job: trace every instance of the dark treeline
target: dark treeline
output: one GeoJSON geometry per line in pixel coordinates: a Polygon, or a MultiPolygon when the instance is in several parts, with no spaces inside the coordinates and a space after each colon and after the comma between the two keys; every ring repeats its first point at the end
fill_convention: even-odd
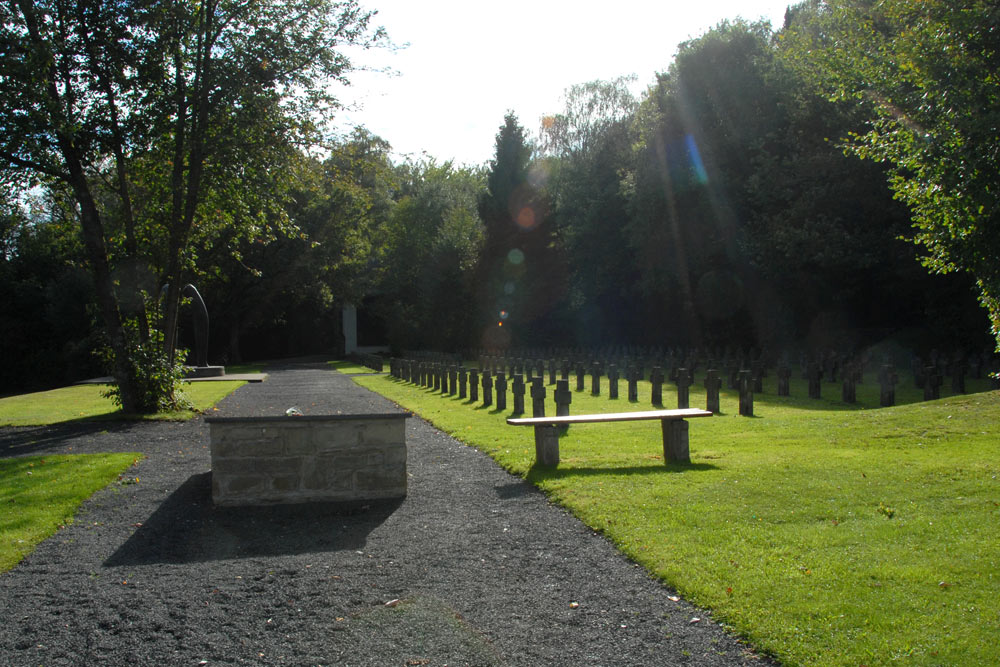
{"type": "MultiPolygon", "coordinates": [[[[919,262],[907,207],[892,197],[885,165],[844,154],[842,138],[865,131],[871,115],[863,102],[829,101],[805,83],[783,36],[793,26],[814,20],[812,5],[790,12],[780,32],[763,23],[728,22],[679,47],[673,64],[637,99],[630,91],[633,79],[590,82],[569,89],[564,111],[543,119],[535,138],[509,113],[497,134],[494,160],[481,168],[426,161],[395,164],[387,142],[360,129],[320,157],[297,155],[284,173],[280,204],[228,210],[224,195],[209,203],[215,223],[203,234],[194,226],[187,278],[201,290],[211,314],[211,363],[342,351],[341,307],[355,303],[363,321],[361,344],[386,343],[395,350],[618,345],[856,348],[889,342],[920,351],[938,345],[979,349],[991,345],[985,318],[967,274],[931,275],[919,262]]],[[[102,372],[93,352],[102,342],[94,294],[66,191],[54,186],[35,191],[29,205],[8,198],[0,209],[0,297],[5,365],[1,392],[54,385],[102,372]]],[[[180,345],[193,345],[182,305],[180,345]]],[[[151,274],[147,293],[161,289],[151,274]]]]}

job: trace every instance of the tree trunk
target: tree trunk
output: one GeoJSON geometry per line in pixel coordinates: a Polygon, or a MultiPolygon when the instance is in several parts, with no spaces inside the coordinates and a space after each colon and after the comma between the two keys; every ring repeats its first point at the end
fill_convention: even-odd
{"type": "MultiPolygon", "coordinates": [[[[138,406],[137,392],[128,355],[128,345],[111,274],[101,217],[87,181],[82,160],[71,129],[75,126],[68,121],[64,101],[57,86],[60,76],[53,56],[50,61],[46,90],[58,147],[67,168],[64,178],[73,191],[80,208],[81,233],[94,276],[98,303],[110,341],[114,357],[112,372],[120,390],[122,409],[127,412],[135,412],[138,406]]],[[[23,1],[19,5],[32,41],[40,48],[48,50],[48,44],[41,36],[38,17],[33,4],[23,1]]]]}

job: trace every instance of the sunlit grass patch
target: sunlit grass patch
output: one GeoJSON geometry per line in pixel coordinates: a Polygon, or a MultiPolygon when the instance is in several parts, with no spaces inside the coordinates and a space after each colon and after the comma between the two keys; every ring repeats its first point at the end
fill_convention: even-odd
{"type": "Polygon", "coordinates": [[[327,362],[330,367],[337,371],[347,375],[368,374],[372,374],[376,371],[361,364],[346,360],[336,360],[327,362]]]}
{"type": "Polygon", "coordinates": [[[245,383],[241,381],[214,381],[210,382],[183,382],[182,392],[195,409],[136,416],[121,412],[112,400],[101,395],[107,390],[107,385],[87,384],[0,398],[0,426],[21,426],[44,425],[79,420],[113,420],[132,419],[155,420],[187,420],[214,406],[220,400],[245,383]]]}
{"type": "MultiPolygon", "coordinates": [[[[773,384],[756,397],[755,418],[737,417],[735,392],[723,391],[722,415],[690,422],[691,465],[663,465],[660,426],[655,422],[573,425],[560,441],[561,463],[556,469],[535,467],[532,429],[507,426],[502,413],[385,377],[360,377],[355,380],[414,411],[444,430],[488,453],[507,469],[527,478],[642,565],[761,648],[788,664],[988,664],[996,660],[995,638],[1000,632],[1000,549],[996,549],[1000,505],[1000,392],[984,392],[876,410],[878,386],[870,381],[858,388],[859,405],[842,404],[838,385],[824,384],[824,400],[808,400],[804,382],[794,381],[790,398],[776,398],[773,384]]],[[[650,384],[640,383],[640,401],[608,400],[606,378],[600,398],[576,391],[570,410],[575,414],[649,409],[650,384]]],[[[901,402],[920,400],[917,392],[901,384],[896,395],[901,402]]],[[[704,407],[704,389],[695,385],[690,405],[704,407]]],[[[665,384],[664,406],[676,405],[676,394],[665,384]]],[[[555,410],[550,386],[545,409],[555,410]]]]}
{"type": "Polygon", "coordinates": [[[140,483],[133,477],[122,477],[126,470],[142,457],[137,453],[37,456],[0,459],[0,572],[5,572],[13,567],[39,543],[54,533],[62,526],[71,523],[79,505],[98,490],[118,479],[123,483],[140,483]]]}

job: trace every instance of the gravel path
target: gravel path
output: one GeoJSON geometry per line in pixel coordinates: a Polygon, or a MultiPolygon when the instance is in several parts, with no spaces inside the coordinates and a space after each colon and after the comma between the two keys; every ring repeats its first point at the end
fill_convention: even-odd
{"type": "MultiPolygon", "coordinates": [[[[208,428],[202,419],[179,423],[0,429],[0,456],[137,450],[147,456],[130,474],[140,483],[110,486],[85,503],[76,521],[45,542],[15,569],[0,576],[3,622],[0,626],[0,665],[724,665],[767,664],[688,603],[672,601],[668,590],[528,484],[504,472],[487,457],[414,418],[407,421],[409,493],[404,501],[373,503],[362,511],[345,512],[331,505],[217,509],[211,504],[208,428]]],[[[276,415],[294,404],[306,414],[394,411],[398,407],[324,367],[301,365],[270,369],[268,381],[244,386],[220,404],[219,416],[276,415]]]]}

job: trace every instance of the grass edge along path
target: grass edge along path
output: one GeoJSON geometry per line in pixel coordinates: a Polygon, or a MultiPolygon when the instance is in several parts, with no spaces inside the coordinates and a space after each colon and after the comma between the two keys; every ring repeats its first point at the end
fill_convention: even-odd
{"type": "MultiPolygon", "coordinates": [[[[535,467],[532,430],[506,426],[504,413],[387,377],[357,376],[354,381],[421,415],[440,429],[490,455],[504,468],[529,480],[636,561],[760,649],[791,665],[873,665],[877,664],[978,665],[997,661],[996,636],[1000,636],[1000,550],[996,549],[1000,507],[1000,392],[994,391],[884,409],[861,409],[834,401],[775,397],[773,385],[756,396],[754,419],[735,416],[735,394],[723,392],[723,415],[691,422],[691,465],[664,466],[658,423],[650,422],[572,427],[561,443],[562,462],[556,470],[535,467]]],[[[649,409],[647,405],[573,392],[573,414],[649,409]]],[[[676,395],[664,387],[664,406],[676,405],[676,395]]],[[[691,406],[704,405],[704,390],[692,393],[691,406]]],[[[640,396],[649,397],[649,383],[640,383],[640,396]]],[[[793,386],[793,396],[805,396],[805,386],[793,386]]],[[[550,387],[546,410],[553,409],[550,387]]]]}
{"type": "Polygon", "coordinates": [[[0,426],[39,426],[76,421],[165,420],[183,421],[193,418],[210,409],[220,400],[247,382],[240,380],[232,381],[184,382],[182,392],[195,409],[144,415],[131,415],[121,412],[111,399],[102,396],[109,386],[97,384],[74,385],[51,390],[0,398],[0,426]]]}
{"type": "Polygon", "coordinates": [[[0,574],[12,569],[40,543],[71,522],[81,504],[99,490],[118,480],[122,484],[136,483],[137,479],[124,476],[125,472],[142,458],[141,454],[132,452],[91,454],[31,456],[0,459],[0,574]]]}

